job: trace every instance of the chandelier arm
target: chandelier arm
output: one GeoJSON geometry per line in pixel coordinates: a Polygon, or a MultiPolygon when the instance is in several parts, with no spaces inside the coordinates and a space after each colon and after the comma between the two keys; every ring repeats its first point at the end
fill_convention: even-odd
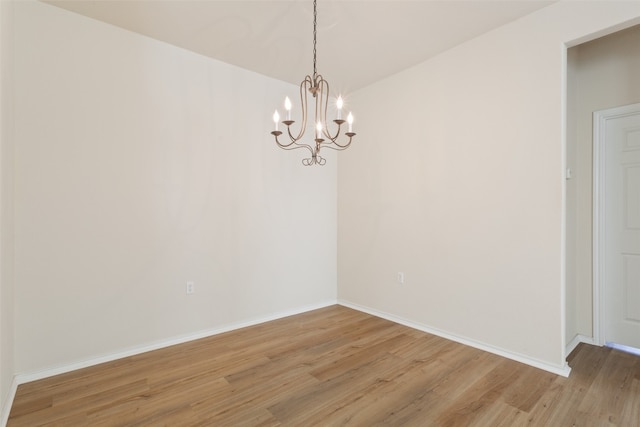
{"type": "Polygon", "coordinates": [[[283,149],[288,150],[293,150],[301,148],[305,148],[309,150],[312,155],[313,155],[313,149],[311,146],[304,144],[303,145],[299,144],[295,144],[295,145],[290,146],[287,148],[282,147],[283,149]]]}
{"type": "Polygon", "coordinates": [[[322,95],[320,83],[322,80],[322,76],[314,75],[314,84],[312,93],[314,98],[314,120],[313,124],[314,130],[314,138],[321,138],[321,135],[319,135],[316,128],[318,123],[319,123],[323,126],[323,134],[325,125],[321,112],[321,109],[318,108],[321,103],[322,99],[322,95]]]}
{"type": "Polygon", "coordinates": [[[304,134],[304,130],[301,130],[300,133],[297,138],[292,135],[291,131],[290,126],[287,126],[287,130],[289,138],[291,139],[291,143],[289,144],[287,144],[287,146],[297,143],[297,141],[301,139],[302,135],[304,134]]]}
{"type": "Polygon", "coordinates": [[[296,138],[291,137],[297,141],[297,140],[301,139],[305,132],[306,131],[308,115],[308,96],[307,94],[308,90],[313,84],[311,76],[307,75],[300,85],[300,93],[301,111],[302,115],[300,131],[296,138]]]}
{"type": "MultiPolygon", "coordinates": [[[[329,135],[327,131],[327,135],[326,135],[328,139],[335,143],[335,142],[340,135],[341,125],[342,124],[337,124],[338,127],[335,134],[333,135],[329,135]]],[[[328,129],[328,124],[327,127],[328,129]]]]}
{"type": "Polygon", "coordinates": [[[331,139],[331,136],[329,132],[328,124],[326,120],[328,108],[329,95],[330,91],[329,84],[322,76],[319,76],[319,80],[320,94],[321,100],[320,105],[321,109],[320,110],[321,120],[323,124],[323,133],[325,137],[331,139]]]}
{"type": "Polygon", "coordinates": [[[288,143],[284,143],[280,142],[276,137],[276,141],[277,143],[281,148],[291,147],[290,146],[294,145],[298,145],[297,142],[297,141],[299,141],[292,137],[290,132],[288,129],[288,135],[290,139],[290,142],[288,143]]]}
{"type": "Polygon", "coordinates": [[[335,140],[331,140],[331,142],[323,143],[320,147],[331,149],[338,151],[341,151],[347,149],[350,145],[352,141],[352,136],[349,136],[349,140],[344,145],[342,144],[337,143],[335,140]]]}
{"type": "MultiPolygon", "coordinates": [[[[338,121],[336,120],[332,121],[337,124],[338,127],[334,135],[331,135],[329,129],[329,122],[325,121],[328,113],[328,98],[330,91],[330,86],[328,82],[321,77],[323,76],[318,76],[318,83],[321,88],[320,92],[324,98],[322,103],[321,101],[321,106],[324,105],[323,111],[325,116],[322,117],[323,127],[323,133],[325,137],[329,139],[338,146],[343,146],[335,142],[340,135],[341,125],[346,122],[342,120],[338,121]]],[[[346,148],[351,142],[344,146],[346,148]]]]}
{"type": "MultiPolygon", "coordinates": [[[[298,145],[295,139],[291,138],[291,142],[287,144],[279,142],[278,135],[276,135],[274,133],[276,143],[280,148],[287,149],[292,149],[296,147],[288,148],[295,144],[298,145]]],[[[291,137],[291,135],[289,132],[289,136],[291,137]]]]}
{"type": "Polygon", "coordinates": [[[301,139],[304,135],[306,130],[307,120],[308,103],[306,94],[308,86],[311,84],[311,77],[307,75],[300,85],[300,98],[302,114],[302,120],[299,132],[297,136],[294,136],[291,131],[291,125],[296,122],[289,120],[281,122],[286,125],[288,134],[292,142],[292,143],[296,142],[301,139]]]}
{"type": "Polygon", "coordinates": [[[338,128],[339,126],[338,132],[334,137],[330,138],[330,142],[323,143],[323,146],[337,150],[343,150],[349,147],[352,141],[352,139],[356,134],[352,132],[346,132],[344,135],[350,139],[344,144],[337,142],[339,136],[339,130],[342,124],[338,123],[338,128]]]}
{"type": "Polygon", "coordinates": [[[279,141],[278,137],[279,136],[274,134],[276,143],[280,148],[287,150],[292,150],[300,148],[304,148],[308,149],[313,155],[313,149],[310,145],[306,144],[301,144],[296,141],[297,140],[293,140],[288,144],[284,144],[279,141]]]}
{"type": "MultiPolygon", "coordinates": [[[[337,125],[337,129],[335,134],[333,136],[329,135],[328,134],[328,139],[332,141],[331,142],[336,144],[337,145],[341,145],[335,141],[340,137],[341,133],[342,126],[345,122],[346,121],[340,119],[340,120],[336,119],[332,121],[337,125]]],[[[348,133],[344,133],[348,136],[349,136],[348,133]]],[[[353,136],[352,134],[351,137],[353,136]]]]}

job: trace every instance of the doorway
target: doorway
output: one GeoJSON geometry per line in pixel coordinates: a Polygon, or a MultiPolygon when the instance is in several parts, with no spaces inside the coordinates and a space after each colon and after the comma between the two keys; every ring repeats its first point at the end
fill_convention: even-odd
{"type": "Polygon", "coordinates": [[[566,209],[565,318],[566,356],[570,353],[578,343],[600,344],[599,300],[595,292],[594,269],[594,221],[593,112],[601,110],[640,102],[640,24],[620,31],[567,49],[567,129],[566,162],[567,171],[566,192],[566,209]]]}
{"type": "Polygon", "coordinates": [[[640,103],[594,112],[594,288],[594,336],[596,343],[629,350],[640,353],[640,103]]]}

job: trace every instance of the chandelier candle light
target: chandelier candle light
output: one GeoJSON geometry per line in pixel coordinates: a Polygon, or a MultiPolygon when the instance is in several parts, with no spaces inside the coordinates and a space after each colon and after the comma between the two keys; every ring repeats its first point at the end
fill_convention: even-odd
{"type": "Polygon", "coordinates": [[[316,62],[317,9],[317,0],[314,0],[313,5],[314,12],[313,27],[313,76],[307,75],[300,85],[300,97],[302,116],[300,131],[295,137],[290,127],[296,122],[291,117],[292,102],[287,96],[285,102],[286,119],[280,122],[285,125],[290,142],[282,142],[277,138],[284,133],[279,130],[280,115],[276,109],[273,117],[275,129],[272,133],[278,146],[287,150],[305,148],[310,151],[312,157],[303,159],[302,163],[307,166],[315,164],[322,165],[326,164],[326,159],[320,156],[320,149],[324,147],[336,150],[343,150],[349,147],[355,134],[352,129],[353,121],[353,115],[349,113],[346,121],[342,119],[343,100],[340,95],[336,101],[336,118],[332,121],[338,126],[333,135],[327,125],[327,115],[329,96],[329,84],[322,76],[317,73],[316,62]],[[312,145],[299,142],[304,135],[307,127],[308,111],[308,93],[311,93],[314,99],[314,137],[312,145]],[[349,130],[343,134],[349,139],[342,143],[338,142],[342,127],[346,122],[349,130]]]}

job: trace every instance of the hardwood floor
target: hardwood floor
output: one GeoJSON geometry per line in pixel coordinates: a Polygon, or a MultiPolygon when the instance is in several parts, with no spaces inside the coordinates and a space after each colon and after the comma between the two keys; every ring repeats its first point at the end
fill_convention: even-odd
{"type": "Polygon", "coordinates": [[[570,355],[571,377],[565,378],[344,307],[334,306],[68,373],[19,386],[10,415],[8,426],[329,426],[344,425],[361,426],[640,426],[640,357],[605,348],[581,345],[570,355]]]}

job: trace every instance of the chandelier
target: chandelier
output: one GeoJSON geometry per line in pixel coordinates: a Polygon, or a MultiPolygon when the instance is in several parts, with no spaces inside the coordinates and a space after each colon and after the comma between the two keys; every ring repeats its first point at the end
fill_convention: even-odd
{"type": "Polygon", "coordinates": [[[343,150],[349,147],[353,138],[356,134],[352,131],[353,115],[349,112],[346,121],[342,118],[343,99],[340,95],[336,101],[336,117],[333,121],[333,132],[328,128],[327,115],[329,99],[329,84],[322,76],[317,73],[316,58],[317,12],[317,0],[313,0],[313,76],[307,75],[300,85],[301,126],[297,136],[291,126],[296,122],[290,118],[292,106],[290,99],[286,97],[285,101],[286,119],[281,122],[285,127],[290,141],[280,142],[279,137],[284,133],[278,129],[280,118],[277,109],[273,116],[276,129],[270,133],[275,137],[276,144],[283,149],[290,150],[304,148],[309,150],[311,157],[302,160],[303,165],[324,165],[327,160],[320,155],[321,148],[328,148],[336,150],[343,150]],[[314,107],[314,141],[310,144],[300,142],[304,135],[307,128],[309,108],[308,93],[312,94],[314,107]],[[342,127],[346,122],[348,126],[348,131],[344,133],[343,142],[337,142],[341,135],[342,127]]]}

